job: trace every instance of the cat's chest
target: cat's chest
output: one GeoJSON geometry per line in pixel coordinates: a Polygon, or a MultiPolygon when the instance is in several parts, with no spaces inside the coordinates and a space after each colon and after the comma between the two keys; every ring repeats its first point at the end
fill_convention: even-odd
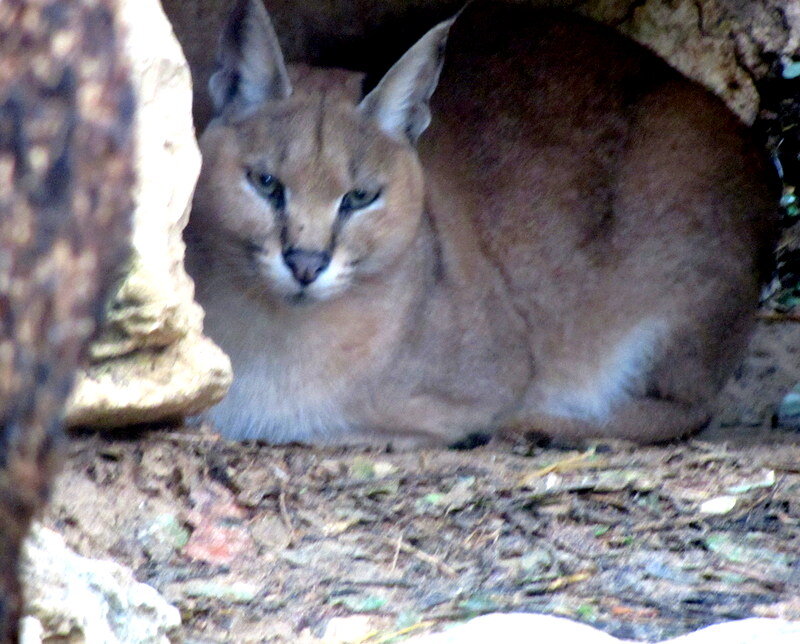
{"type": "Polygon", "coordinates": [[[234,317],[226,314],[226,304],[208,306],[206,329],[212,337],[231,358],[237,380],[257,383],[263,390],[262,396],[278,407],[297,397],[307,402],[327,399],[342,388],[342,382],[353,378],[353,366],[368,362],[368,342],[359,341],[358,334],[342,329],[331,329],[330,325],[311,319],[286,319],[245,303],[239,305],[239,315],[234,317]]]}
{"type": "Polygon", "coordinates": [[[354,373],[344,368],[344,361],[338,358],[334,347],[326,346],[313,336],[306,338],[303,329],[280,323],[263,312],[252,310],[237,316],[227,316],[216,306],[207,304],[207,332],[231,358],[234,372],[233,384],[227,396],[211,413],[211,417],[222,432],[230,437],[242,439],[268,436],[274,442],[298,441],[333,442],[338,434],[350,431],[355,424],[346,411],[346,400],[353,391],[354,373]]]}
{"type": "Polygon", "coordinates": [[[234,387],[253,389],[248,395],[260,397],[264,406],[279,409],[283,407],[325,405],[343,397],[345,391],[352,390],[358,381],[382,368],[392,349],[386,337],[386,330],[392,323],[371,318],[368,314],[349,318],[319,315],[319,311],[298,309],[291,317],[278,315],[247,300],[229,297],[218,297],[206,301],[206,331],[230,357],[234,368],[234,387]]]}
{"type": "Polygon", "coordinates": [[[343,369],[333,352],[309,352],[300,347],[273,345],[265,345],[259,352],[242,345],[232,347],[231,354],[237,385],[240,389],[247,389],[250,396],[259,398],[264,408],[273,410],[329,406],[336,402],[353,379],[353,374],[343,369]]]}

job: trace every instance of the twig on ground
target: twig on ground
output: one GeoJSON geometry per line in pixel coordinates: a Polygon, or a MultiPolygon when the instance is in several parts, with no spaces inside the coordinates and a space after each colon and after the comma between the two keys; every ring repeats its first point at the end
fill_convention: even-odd
{"type": "Polygon", "coordinates": [[[399,556],[403,541],[402,540],[402,533],[398,535],[398,539],[397,544],[390,569],[391,571],[395,570],[398,562],[399,556]]]}
{"type": "Polygon", "coordinates": [[[548,474],[558,472],[566,472],[587,469],[600,469],[608,465],[607,459],[598,457],[591,460],[595,455],[594,449],[591,449],[578,455],[567,458],[556,462],[529,473],[522,477],[519,483],[520,488],[532,484],[537,480],[548,474]]]}
{"type": "Polygon", "coordinates": [[[290,544],[294,542],[295,538],[295,533],[292,521],[287,508],[285,496],[285,487],[281,485],[278,498],[278,502],[281,518],[289,534],[290,544]]]}
{"type": "Polygon", "coordinates": [[[426,563],[434,567],[444,574],[450,577],[456,577],[458,572],[440,559],[402,541],[402,538],[396,542],[394,539],[386,537],[380,537],[382,541],[388,544],[399,548],[400,551],[409,554],[426,563]]]}
{"type": "Polygon", "coordinates": [[[570,585],[584,581],[592,577],[593,572],[589,571],[582,571],[584,572],[575,573],[571,575],[561,577],[550,582],[547,586],[547,590],[552,592],[560,589],[568,585],[570,585]]]}
{"type": "Polygon", "coordinates": [[[336,579],[337,583],[342,586],[371,587],[402,588],[412,588],[416,585],[411,582],[400,579],[367,580],[361,579],[336,579]]]}
{"type": "Polygon", "coordinates": [[[721,569],[744,577],[751,581],[755,582],[771,591],[776,591],[780,592],[784,590],[787,584],[784,581],[776,579],[771,579],[766,575],[752,567],[737,566],[731,563],[726,563],[721,566],[721,569]]]}

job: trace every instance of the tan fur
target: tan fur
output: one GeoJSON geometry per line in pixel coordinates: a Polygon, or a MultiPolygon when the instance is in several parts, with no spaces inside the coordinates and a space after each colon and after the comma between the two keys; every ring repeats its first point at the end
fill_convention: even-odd
{"type": "Polygon", "coordinates": [[[768,255],[774,204],[764,164],[743,127],[718,99],[673,71],[647,51],[597,25],[561,14],[477,1],[466,8],[450,30],[440,82],[437,54],[449,23],[410,51],[359,107],[355,93],[360,79],[337,70],[293,70],[289,97],[224,106],[201,138],[204,162],[187,236],[189,264],[211,336],[231,355],[236,376],[231,394],[211,415],[227,437],[323,443],[449,444],[477,432],[538,432],[565,442],[601,435],[653,442],[685,434],[707,422],[710,402],[739,359],[752,324],[761,260],[768,255]],[[318,251],[332,247],[331,264],[303,289],[280,257],[289,246],[318,251]],[[244,172],[255,166],[279,178],[287,188],[286,211],[282,216],[249,184],[244,172]],[[337,221],[337,202],[348,190],[381,185],[379,204],[337,221]],[[410,141],[427,125],[428,96],[432,122],[415,147],[410,141]]]}

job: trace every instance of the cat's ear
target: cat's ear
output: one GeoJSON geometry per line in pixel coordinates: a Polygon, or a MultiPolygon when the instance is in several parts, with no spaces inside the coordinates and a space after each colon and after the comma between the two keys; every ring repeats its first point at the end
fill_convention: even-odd
{"type": "Polygon", "coordinates": [[[216,114],[227,113],[237,114],[249,110],[265,101],[286,98],[291,94],[292,90],[280,46],[269,16],[261,0],[238,0],[221,35],[217,54],[216,69],[209,81],[209,88],[216,114]]]}
{"type": "Polygon", "coordinates": [[[378,84],[362,101],[359,107],[364,115],[375,120],[383,131],[393,138],[414,143],[431,122],[429,101],[436,87],[444,60],[444,54],[449,30],[455,18],[441,23],[428,32],[395,63],[378,84]]]}

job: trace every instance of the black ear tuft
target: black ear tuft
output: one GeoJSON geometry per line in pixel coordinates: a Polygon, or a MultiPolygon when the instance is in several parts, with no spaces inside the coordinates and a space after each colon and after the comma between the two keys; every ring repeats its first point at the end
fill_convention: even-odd
{"type": "Polygon", "coordinates": [[[267,12],[260,0],[238,0],[228,19],[219,41],[216,69],[209,82],[209,89],[217,115],[224,113],[237,114],[250,110],[267,100],[277,100],[288,97],[292,91],[279,43],[267,12]]]}

